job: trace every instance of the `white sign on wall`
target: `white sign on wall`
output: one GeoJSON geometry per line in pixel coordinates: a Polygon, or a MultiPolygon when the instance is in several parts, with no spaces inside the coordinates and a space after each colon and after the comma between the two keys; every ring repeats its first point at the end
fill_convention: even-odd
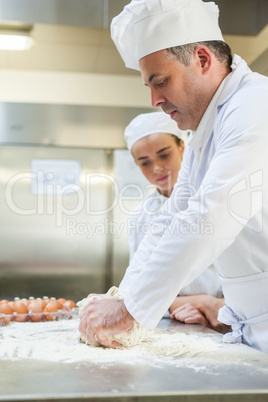
{"type": "Polygon", "coordinates": [[[41,195],[43,194],[50,195],[74,193],[80,190],[80,179],[81,166],[79,162],[74,160],[56,159],[34,159],[31,161],[32,181],[31,190],[32,194],[37,194],[41,195]]]}

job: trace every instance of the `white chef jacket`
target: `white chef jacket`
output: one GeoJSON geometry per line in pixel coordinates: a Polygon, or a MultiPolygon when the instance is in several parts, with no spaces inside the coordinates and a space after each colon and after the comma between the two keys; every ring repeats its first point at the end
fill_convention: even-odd
{"type": "MultiPolygon", "coordinates": [[[[223,278],[234,279],[238,286],[241,278],[268,272],[268,254],[267,250],[268,228],[268,206],[267,202],[268,172],[268,78],[251,71],[243,59],[236,55],[233,58],[232,71],[223,81],[214,96],[202,118],[198,127],[186,149],[176,185],[169,200],[165,203],[160,215],[154,219],[161,225],[163,230],[145,237],[126,272],[132,274],[132,285],[125,299],[125,305],[132,316],[144,326],[150,328],[155,327],[182,287],[188,284],[210,265],[215,262],[219,273],[223,278]]],[[[251,299],[250,282],[247,293],[248,305],[243,298],[242,304],[232,291],[233,300],[224,292],[226,303],[241,321],[246,321],[255,315],[268,313],[268,296],[261,294],[261,301],[251,299]],[[254,304],[253,312],[248,312],[250,303],[254,304]]],[[[263,337],[255,342],[247,335],[241,341],[268,353],[268,320],[262,327],[263,337]]]]}
{"type": "MultiPolygon", "coordinates": [[[[168,199],[168,198],[161,194],[160,194],[156,188],[153,193],[149,194],[136,208],[130,215],[128,221],[128,229],[129,245],[130,261],[132,260],[140,244],[148,231],[152,233],[159,230],[158,225],[152,222],[153,218],[160,213],[161,208],[168,199]]],[[[211,265],[188,285],[180,290],[180,295],[182,296],[186,295],[207,294],[217,297],[222,297],[222,289],[218,274],[214,266],[211,265]]],[[[132,280],[132,275],[130,273],[124,278],[120,284],[119,289],[127,289],[131,286],[132,280]]]]}

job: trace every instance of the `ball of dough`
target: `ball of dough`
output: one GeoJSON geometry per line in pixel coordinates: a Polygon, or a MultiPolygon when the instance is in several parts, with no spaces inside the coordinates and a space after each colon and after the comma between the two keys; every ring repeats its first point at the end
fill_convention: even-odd
{"type": "MultiPolygon", "coordinates": [[[[135,321],[132,327],[126,331],[120,333],[109,337],[110,341],[116,341],[121,347],[129,348],[134,346],[145,340],[149,336],[149,331],[144,328],[136,321],[135,321]]],[[[107,295],[118,298],[123,299],[125,295],[120,294],[117,287],[113,286],[108,290],[107,295]]],[[[85,298],[77,303],[80,311],[91,301],[98,298],[97,294],[96,296],[85,298]]],[[[90,344],[84,335],[80,334],[79,340],[87,344],[90,344]]]]}

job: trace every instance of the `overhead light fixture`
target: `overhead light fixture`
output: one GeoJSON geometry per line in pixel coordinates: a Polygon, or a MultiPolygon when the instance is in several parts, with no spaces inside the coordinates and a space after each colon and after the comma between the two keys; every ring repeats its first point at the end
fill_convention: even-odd
{"type": "Polygon", "coordinates": [[[33,30],[33,25],[13,23],[7,24],[8,23],[0,24],[0,50],[26,50],[30,48],[34,44],[34,40],[31,34],[32,28],[33,30]]]}

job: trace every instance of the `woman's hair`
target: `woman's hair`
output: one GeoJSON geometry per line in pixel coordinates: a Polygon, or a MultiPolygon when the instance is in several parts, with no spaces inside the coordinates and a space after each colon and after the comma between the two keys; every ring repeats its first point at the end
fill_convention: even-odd
{"type": "Polygon", "coordinates": [[[178,60],[180,62],[186,66],[189,66],[191,58],[195,51],[196,47],[201,46],[205,46],[213,53],[220,63],[224,65],[225,67],[230,68],[232,61],[232,55],[231,50],[228,44],[222,41],[206,41],[202,42],[197,42],[175,47],[168,48],[167,51],[175,56],[178,60]]]}
{"type": "Polygon", "coordinates": [[[180,138],[175,135],[171,134],[168,134],[174,138],[175,142],[178,147],[181,146],[181,142],[182,140],[180,138]]]}

